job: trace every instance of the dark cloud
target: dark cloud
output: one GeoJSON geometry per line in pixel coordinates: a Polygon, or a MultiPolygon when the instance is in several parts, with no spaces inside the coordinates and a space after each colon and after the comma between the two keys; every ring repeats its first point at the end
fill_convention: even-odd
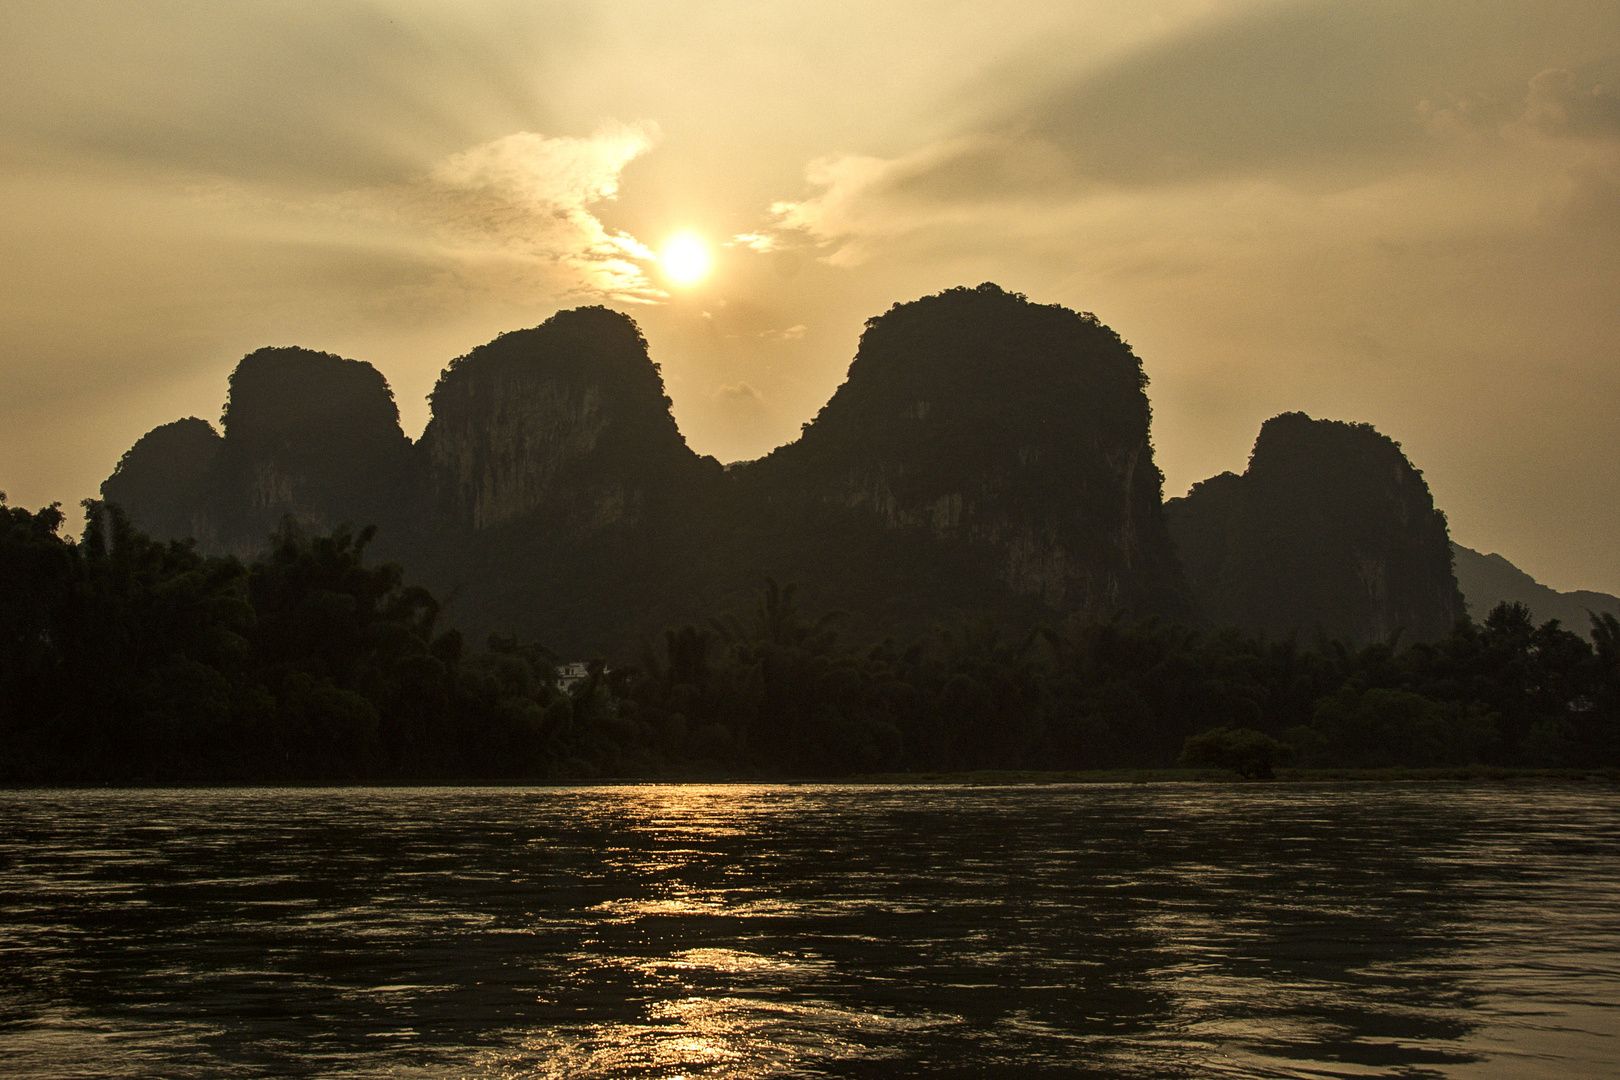
{"type": "MultiPolygon", "coordinates": [[[[1326,193],[1374,184],[1403,171],[1443,169],[1444,135],[1496,141],[1510,125],[1540,137],[1603,137],[1620,122],[1620,64],[1592,53],[1593,44],[1620,40],[1620,4],[1539,4],[1518,0],[1359,1],[1254,4],[1228,16],[1202,20],[1080,74],[1062,74],[1059,42],[1043,44],[1022,58],[1021,67],[1053,67],[1047,88],[1036,93],[1001,67],[971,84],[983,105],[963,122],[973,128],[888,157],[848,154],[820,159],[807,168],[810,197],[774,204],[776,231],[766,231],[762,248],[814,241],[838,266],[862,265],[884,244],[929,232],[933,252],[955,256],[995,244],[1010,225],[1022,236],[1041,229],[1029,219],[1044,212],[1058,230],[1066,208],[1111,191],[1240,184],[1251,179],[1326,193]],[[1022,207],[1024,219],[980,232],[974,222],[998,208],[1022,207]]],[[[1602,161],[1557,166],[1576,190],[1566,200],[1587,216],[1604,212],[1611,169],[1602,161]]]]}
{"type": "MultiPolygon", "coordinates": [[[[1014,102],[988,122],[1041,135],[1071,154],[1089,177],[1124,183],[1156,182],[1224,172],[1345,163],[1404,155],[1422,147],[1422,131],[1411,120],[1418,102],[1467,93],[1495,96],[1517,88],[1535,71],[1589,52],[1594,42],[1620,41],[1620,4],[1526,3],[1521,0],[1358,0],[1350,2],[1269,5],[1189,30],[1097,71],[1084,73],[1033,101],[1014,102]]],[[[1578,109],[1583,118],[1608,106],[1587,104],[1578,109]]]]}

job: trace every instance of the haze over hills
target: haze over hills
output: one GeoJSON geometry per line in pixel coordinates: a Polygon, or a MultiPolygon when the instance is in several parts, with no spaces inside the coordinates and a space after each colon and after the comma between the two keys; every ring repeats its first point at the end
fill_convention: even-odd
{"type": "Polygon", "coordinates": [[[145,430],[193,414],[217,425],[226,376],[258,345],[299,345],[374,362],[387,376],[413,441],[428,422],[427,394],[448,360],[563,308],[600,303],[632,314],[650,342],[689,445],[724,461],[754,459],[793,439],[842,381],[864,319],[946,285],[990,281],[1100,316],[1129,339],[1153,376],[1155,456],[1171,494],[1242,463],[1264,418],[1291,409],[1377,423],[1424,468],[1461,541],[1501,552],[1556,586],[1620,593],[1620,434],[1615,359],[1617,72],[1620,7],[1610,3],[1272,3],[1022,4],[1014,20],[982,5],[773,5],[611,16],[609,4],[411,5],[412,27],[375,7],[336,21],[316,8],[99,8],[96,20],[54,4],[9,25],[9,215],[0,481],[15,502],[77,504],[145,430]],[[708,271],[679,278],[664,246],[679,235],[708,246],[708,271]],[[95,63],[62,64],[82,43],[95,63]]]}
{"type": "Polygon", "coordinates": [[[1453,543],[1455,573],[1470,614],[1476,620],[1482,619],[1498,604],[1505,601],[1525,604],[1537,624],[1556,618],[1566,629],[1591,637],[1592,630],[1590,613],[1620,615],[1620,597],[1587,590],[1560,592],[1540,583],[1499,554],[1487,554],[1453,543]]]}

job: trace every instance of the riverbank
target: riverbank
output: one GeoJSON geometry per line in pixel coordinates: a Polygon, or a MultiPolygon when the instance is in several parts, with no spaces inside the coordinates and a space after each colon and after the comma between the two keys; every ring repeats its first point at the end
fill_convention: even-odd
{"type": "Polygon", "coordinates": [[[362,778],[300,782],[198,781],[183,783],[70,784],[0,784],[0,791],[79,790],[242,790],[379,788],[396,789],[579,787],[629,787],[645,785],[706,785],[1009,786],[1047,786],[1057,784],[1267,784],[1343,782],[1350,783],[1566,783],[1620,785],[1620,769],[1527,769],[1475,765],[1428,768],[1351,769],[1279,769],[1273,780],[1245,780],[1228,770],[1179,768],[1091,770],[996,770],[865,774],[843,777],[748,776],[701,770],[679,774],[636,777],[561,777],[514,779],[475,779],[373,782],[362,778]]]}
{"type": "Polygon", "coordinates": [[[1620,769],[1529,769],[1477,765],[1429,768],[1337,769],[1278,768],[1274,781],[1248,781],[1227,770],[1174,768],[1064,771],[1006,770],[928,773],[891,773],[860,775],[840,782],[879,785],[915,785],[948,784],[975,786],[995,785],[1219,783],[1241,784],[1291,782],[1491,782],[1498,783],[1559,781],[1581,783],[1620,784],[1620,769]]]}

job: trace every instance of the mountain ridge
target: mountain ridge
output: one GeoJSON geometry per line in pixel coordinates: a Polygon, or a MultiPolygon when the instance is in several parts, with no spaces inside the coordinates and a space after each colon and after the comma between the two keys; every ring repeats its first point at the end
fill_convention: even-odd
{"type": "Polygon", "coordinates": [[[1564,628],[1591,638],[1590,612],[1600,614],[1606,612],[1620,616],[1620,597],[1591,590],[1559,591],[1542,584],[1499,554],[1485,554],[1452,541],[1456,575],[1471,617],[1481,621],[1499,602],[1522,603],[1530,610],[1533,621],[1538,624],[1556,618],[1564,628]]]}
{"type": "MultiPolygon", "coordinates": [[[[900,304],[869,321],[846,380],[799,439],[756,461],[727,468],[687,447],[642,334],[628,316],[599,307],[561,311],[537,327],[509,332],[449,363],[434,390],[431,420],[416,444],[402,436],[387,381],[370,365],[311,350],[259,350],[234,372],[224,429],[189,505],[161,505],[145,493],[173,491],[167,458],[152,441],[104,486],[143,528],[190,526],[204,549],[244,554],[285,514],[316,530],[344,521],[381,524],[378,553],[407,565],[428,588],[453,598],[451,616],[476,631],[516,632],[556,643],[571,653],[614,651],[753,592],[764,578],[801,581],[818,604],[850,611],[859,633],[874,637],[929,629],[946,611],[987,611],[1020,626],[1127,609],[1182,617],[1191,610],[1162,514],[1162,475],[1153,461],[1145,373],[1128,344],[1092,316],[1038,303],[987,282],[900,304]],[[286,404],[278,420],[250,407],[278,397],[286,404]],[[268,377],[266,363],[302,374],[268,377]]],[[[206,432],[187,426],[191,442],[206,443],[206,432]]]]}
{"type": "Polygon", "coordinates": [[[1221,473],[1166,502],[1153,454],[1146,371],[1127,343],[1092,314],[1039,303],[987,283],[896,304],[868,321],[846,378],[797,439],[758,459],[725,465],[688,447],[644,338],[630,316],[598,306],[560,311],[538,326],[504,333],[447,364],[430,397],[432,417],[418,441],[404,436],[388,382],[372,365],[309,349],[278,347],[250,352],[232,374],[221,429],[192,416],[149,431],[121,459],[102,491],[155,536],[195,537],[204,551],[250,556],[286,515],[315,532],[346,522],[381,526],[375,550],[450,600],[450,617],[476,631],[521,632],[577,652],[613,650],[746,596],[765,578],[801,582],[807,602],[852,611],[850,628],[869,637],[925,631],[947,612],[986,611],[1022,627],[1126,611],[1281,635],[1316,632],[1350,641],[1435,640],[1466,612],[1478,619],[1504,598],[1586,634],[1585,609],[1620,611],[1620,600],[1597,592],[1556,593],[1505,561],[1452,543],[1422,476],[1393,441],[1369,426],[1284,413],[1263,424],[1245,474],[1221,473]]]}

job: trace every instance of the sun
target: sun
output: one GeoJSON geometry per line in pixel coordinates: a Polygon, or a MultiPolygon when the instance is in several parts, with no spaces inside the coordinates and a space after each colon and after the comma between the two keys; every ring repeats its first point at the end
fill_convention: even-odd
{"type": "Polygon", "coordinates": [[[708,248],[697,234],[683,231],[675,234],[666,241],[659,255],[659,261],[665,275],[677,285],[691,285],[705,277],[710,270],[711,260],[708,248]]]}

